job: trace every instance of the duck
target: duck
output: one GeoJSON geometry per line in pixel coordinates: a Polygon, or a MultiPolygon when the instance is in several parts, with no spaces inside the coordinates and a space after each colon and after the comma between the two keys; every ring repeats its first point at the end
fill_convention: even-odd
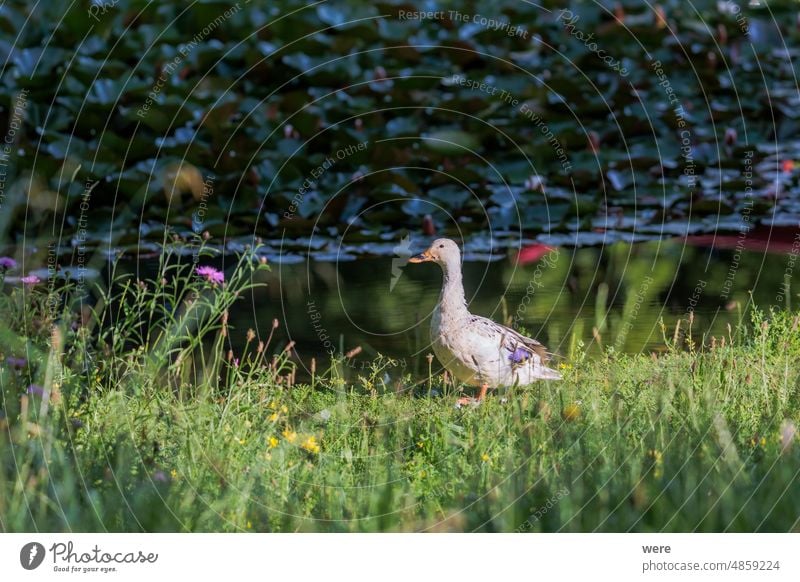
{"type": "Polygon", "coordinates": [[[433,262],[439,265],[444,275],[440,295],[431,317],[430,338],[433,351],[440,364],[459,381],[467,385],[478,388],[477,397],[460,397],[455,405],[478,404],[483,401],[489,389],[529,385],[538,380],[560,380],[562,374],[546,365],[551,355],[540,342],[487,318],[469,313],[463,285],[460,248],[453,240],[445,238],[435,239],[426,250],[409,258],[410,264],[433,262]]]}

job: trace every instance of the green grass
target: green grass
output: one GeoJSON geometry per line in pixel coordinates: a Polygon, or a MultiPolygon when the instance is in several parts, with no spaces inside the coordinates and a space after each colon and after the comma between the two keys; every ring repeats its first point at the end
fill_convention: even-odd
{"type": "Polygon", "coordinates": [[[798,531],[800,500],[800,443],[789,434],[800,421],[800,337],[797,318],[790,313],[753,314],[753,322],[723,337],[694,344],[669,337],[663,354],[584,356],[579,345],[566,360],[564,381],[515,389],[476,408],[454,409],[454,389],[442,387],[441,377],[411,378],[390,360],[380,359],[367,370],[355,370],[344,357],[318,368],[312,384],[292,383],[294,364],[281,348],[252,339],[237,366],[228,357],[227,338],[246,331],[227,328],[223,314],[247,286],[257,284],[260,266],[247,254],[224,286],[218,288],[192,277],[189,267],[165,266],[164,279],[143,284],[119,276],[80,323],[68,288],[59,289],[57,314],[45,287],[24,291],[5,287],[0,306],[9,323],[0,336],[2,356],[26,356],[25,367],[0,366],[0,528],[4,531],[572,531],[798,531]],[[30,383],[42,385],[45,395],[26,394],[30,383]]]}

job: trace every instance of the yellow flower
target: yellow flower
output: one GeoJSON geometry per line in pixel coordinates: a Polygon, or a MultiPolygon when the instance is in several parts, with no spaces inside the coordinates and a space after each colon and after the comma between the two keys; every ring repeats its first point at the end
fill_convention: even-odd
{"type": "Polygon", "coordinates": [[[767,446],[766,445],[767,442],[765,437],[761,437],[760,442],[761,447],[767,446]]]}
{"type": "Polygon", "coordinates": [[[562,412],[562,417],[564,421],[569,422],[577,421],[582,413],[578,404],[573,403],[565,406],[562,412]]]}
{"type": "Polygon", "coordinates": [[[307,451],[314,454],[319,453],[320,447],[316,440],[315,436],[311,435],[302,443],[301,447],[307,451]]]}
{"type": "Polygon", "coordinates": [[[563,370],[567,370],[572,369],[573,366],[571,364],[563,363],[563,362],[559,364],[559,368],[563,370]]]}
{"type": "Polygon", "coordinates": [[[178,476],[178,474],[176,470],[174,469],[172,469],[170,473],[171,476],[173,480],[176,480],[178,476]]]}
{"type": "Polygon", "coordinates": [[[277,406],[275,402],[270,402],[269,407],[270,409],[275,410],[277,406]]]}
{"type": "Polygon", "coordinates": [[[270,449],[278,447],[279,441],[275,436],[271,436],[268,441],[268,445],[270,449]]]}
{"type": "Polygon", "coordinates": [[[252,523],[248,520],[246,524],[247,529],[252,529],[252,523]]]}
{"type": "Polygon", "coordinates": [[[288,413],[288,409],[285,405],[281,407],[281,411],[284,413],[288,413]]]}
{"type": "Polygon", "coordinates": [[[237,444],[243,445],[247,443],[246,439],[238,438],[238,436],[235,440],[239,443],[237,444]]]}
{"type": "Polygon", "coordinates": [[[489,462],[491,461],[491,457],[486,453],[483,453],[481,457],[482,461],[485,462],[489,462]]]}
{"type": "Polygon", "coordinates": [[[286,428],[282,433],[283,437],[289,442],[292,443],[296,440],[297,434],[289,428],[286,428]]]}
{"type": "Polygon", "coordinates": [[[417,447],[421,449],[425,446],[424,445],[423,441],[418,441],[417,443],[417,447]]]}

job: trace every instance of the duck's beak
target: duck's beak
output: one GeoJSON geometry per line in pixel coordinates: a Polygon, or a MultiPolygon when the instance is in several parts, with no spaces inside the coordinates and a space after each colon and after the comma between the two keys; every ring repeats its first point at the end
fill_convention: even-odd
{"type": "Polygon", "coordinates": [[[413,256],[409,258],[409,263],[418,263],[429,262],[434,260],[429,251],[430,250],[426,250],[419,254],[413,256]]]}

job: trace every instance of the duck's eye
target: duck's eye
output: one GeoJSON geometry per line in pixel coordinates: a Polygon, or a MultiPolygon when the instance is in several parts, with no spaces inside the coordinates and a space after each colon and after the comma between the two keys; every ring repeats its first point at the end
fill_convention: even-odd
{"type": "Polygon", "coordinates": [[[440,243],[439,248],[444,248],[444,246],[445,245],[441,244],[440,243]]]}

